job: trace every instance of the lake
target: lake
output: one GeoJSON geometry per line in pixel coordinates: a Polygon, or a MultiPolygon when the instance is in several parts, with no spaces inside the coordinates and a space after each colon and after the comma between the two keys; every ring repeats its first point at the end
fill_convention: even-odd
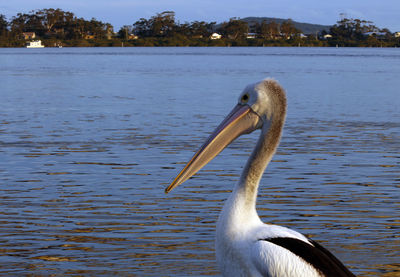
{"type": "Polygon", "coordinates": [[[324,245],[358,276],[400,276],[400,49],[361,48],[88,48],[0,49],[0,274],[7,276],[23,275],[170,276],[219,276],[214,256],[214,236],[216,220],[224,202],[236,182],[258,136],[258,132],[240,138],[190,180],[165,196],[164,190],[193,154],[236,103],[239,94],[245,86],[269,76],[278,80],[287,91],[288,113],[281,144],[261,182],[257,205],[260,216],[264,222],[287,226],[303,233],[324,245]]]}

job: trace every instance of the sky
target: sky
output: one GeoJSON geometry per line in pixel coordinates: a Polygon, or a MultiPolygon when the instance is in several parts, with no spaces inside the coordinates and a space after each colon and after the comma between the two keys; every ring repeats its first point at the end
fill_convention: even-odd
{"type": "Polygon", "coordinates": [[[33,10],[48,8],[59,8],[63,10],[72,12],[78,17],[82,17],[89,20],[93,17],[106,23],[111,23],[117,32],[122,25],[130,25],[142,18],[147,18],[167,10],[175,12],[175,19],[181,23],[196,21],[216,22],[218,23],[229,20],[229,18],[236,17],[242,18],[250,16],[265,17],[290,18],[294,21],[326,25],[334,25],[340,18],[343,13],[346,18],[355,18],[372,21],[379,28],[387,28],[393,32],[400,31],[400,0],[337,0],[333,1],[315,0],[249,0],[245,1],[233,0],[55,0],[0,0],[0,12],[9,20],[19,12],[26,13],[33,10]]]}

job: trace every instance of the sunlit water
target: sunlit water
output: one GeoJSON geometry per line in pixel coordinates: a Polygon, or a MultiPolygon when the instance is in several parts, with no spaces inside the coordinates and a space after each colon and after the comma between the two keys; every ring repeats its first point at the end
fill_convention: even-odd
{"type": "Polygon", "coordinates": [[[167,195],[163,191],[194,152],[236,103],[239,94],[244,86],[268,76],[277,78],[287,90],[288,114],[282,141],[277,154],[265,173],[259,192],[258,211],[264,221],[294,228],[320,242],[334,253],[355,273],[361,276],[400,276],[400,49],[238,48],[64,48],[60,49],[0,49],[0,275],[89,275],[186,276],[219,275],[214,258],[214,230],[219,211],[239,176],[242,168],[257,138],[258,133],[242,137],[223,152],[193,178],[167,195]]]}

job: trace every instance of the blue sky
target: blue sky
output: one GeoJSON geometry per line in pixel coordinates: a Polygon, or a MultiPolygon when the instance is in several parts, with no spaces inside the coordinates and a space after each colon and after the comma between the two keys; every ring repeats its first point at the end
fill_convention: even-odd
{"type": "Polygon", "coordinates": [[[389,28],[392,32],[400,30],[400,0],[337,0],[333,1],[315,0],[249,0],[245,1],[231,0],[103,0],[0,0],[0,14],[4,14],[8,20],[19,12],[28,12],[32,10],[47,8],[60,8],[64,10],[73,12],[76,16],[88,19],[93,17],[104,22],[111,23],[117,31],[123,25],[131,25],[141,17],[149,18],[157,13],[167,10],[175,11],[177,20],[182,23],[186,21],[190,22],[195,20],[211,22],[212,21],[221,22],[233,17],[262,16],[284,18],[290,18],[296,21],[328,25],[335,24],[342,12],[350,18],[358,18],[372,21],[379,28],[389,28]]]}

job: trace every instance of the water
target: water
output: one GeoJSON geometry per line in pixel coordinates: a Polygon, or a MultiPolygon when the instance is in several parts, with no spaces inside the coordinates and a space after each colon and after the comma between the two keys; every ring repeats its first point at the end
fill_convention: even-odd
{"type": "Polygon", "coordinates": [[[0,49],[0,275],[9,275],[188,276],[219,275],[214,258],[214,230],[219,211],[237,179],[259,133],[242,137],[223,152],[193,178],[166,196],[163,191],[208,135],[233,107],[241,90],[248,84],[269,76],[276,78],[286,88],[288,97],[288,114],[282,141],[277,154],[264,175],[258,198],[258,211],[264,221],[294,228],[320,242],[337,256],[355,273],[361,276],[400,276],[400,155],[399,151],[400,127],[400,53],[398,49],[244,48],[78,48],[47,49],[0,49]]]}

